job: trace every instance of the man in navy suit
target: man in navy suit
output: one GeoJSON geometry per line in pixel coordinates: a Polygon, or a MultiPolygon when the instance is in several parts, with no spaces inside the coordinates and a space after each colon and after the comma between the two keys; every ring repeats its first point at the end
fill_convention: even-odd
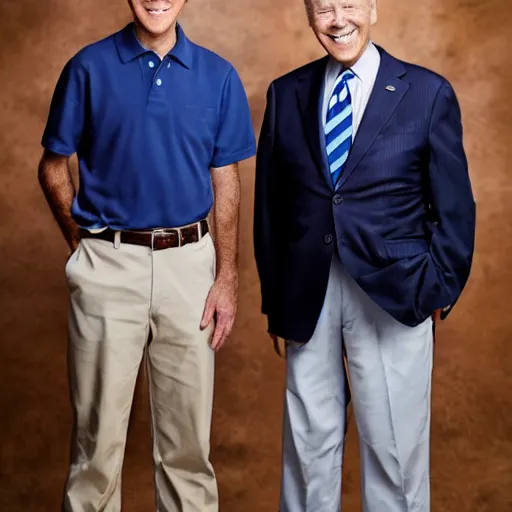
{"type": "Polygon", "coordinates": [[[370,41],[370,28],[377,20],[375,0],[306,0],[309,22],[317,38],[329,55],[275,80],[269,88],[257,159],[254,232],[255,252],[261,284],[263,313],[268,316],[269,334],[286,340],[287,359],[281,512],[339,512],[343,445],[346,427],[346,407],[351,396],[359,433],[362,471],[362,502],[364,512],[429,512],[429,442],[431,381],[433,350],[433,318],[447,315],[461,294],[469,276],[474,246],[475,208],[462,141],[461,113],[454,91],[444,78],[424,68],[397,60],[370,41]]]}

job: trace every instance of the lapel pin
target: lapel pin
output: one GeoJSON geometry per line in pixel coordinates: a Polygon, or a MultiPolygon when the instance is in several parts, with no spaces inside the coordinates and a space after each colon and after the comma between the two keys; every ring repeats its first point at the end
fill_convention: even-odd
{"type": "Polygon", "coordinates": [[[397,89],[393,86],[392,85],[388,85],[387,87],[386,85],[386,90],[391,92],[395,92],[396,90],[397,89]]]}

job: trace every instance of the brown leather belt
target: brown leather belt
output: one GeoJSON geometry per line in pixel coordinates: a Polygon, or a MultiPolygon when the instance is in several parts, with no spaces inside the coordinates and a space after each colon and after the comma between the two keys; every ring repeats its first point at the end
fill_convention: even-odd
{"type": "MultiPolygon", "coordinates": [[[[181,247],[188,244],[197,242],[209,232],[208,220],[204,219],[199,222],[186,226],[178,228],[169,228],[138,231],[133,230],[120,231],[120,242],[130,244],[151,247],[155,250],[161,250],[170,248],[181,247]]],[[[81,230],[81,238],[97,238],[115,243],[115,235],[116,231],[108,229],[98,233],[93,233],[87,230],[81,230]]]]}

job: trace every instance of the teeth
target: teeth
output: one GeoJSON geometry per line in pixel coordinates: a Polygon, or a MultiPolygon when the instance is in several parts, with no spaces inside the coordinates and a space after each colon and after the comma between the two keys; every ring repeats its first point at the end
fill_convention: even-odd
{"type": "Polygon", "coordinates": [[[148,9],[148,11],[151,15],[152,14],[160,15],[168,11],[170,9],[148,9]]]}
{"type": "Polygon", "coordinates": [[[336,42],[344,43],[348,43],[349,41],[349,40],[355,31],[353,31],[348,34],[340,36],[331,36],[332,39],[336,42]]]}

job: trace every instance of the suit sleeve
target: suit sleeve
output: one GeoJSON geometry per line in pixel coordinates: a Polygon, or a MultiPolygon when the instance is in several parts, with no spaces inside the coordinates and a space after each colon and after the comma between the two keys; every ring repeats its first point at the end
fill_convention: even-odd
{"type": "Polygon", "coordinates": [[[261,286],[262,304],[262,314],[270,315],[273,309],[275,294],[278,258],[277,229],[276,224],[279,218],[277,195],[277,182],[274,147],[274,136],[276,111],[274,85],[270,84],[267,94],[267,103],[258,145],[256,160],[255,195],[254,212],[254,242],[255,258],[261,286]]]}
{"type": "Polygon", "coordinates": [[[439,278],[446,292],[445,302],[444,306],[449,306],[444,316],[448,314],[463,290],[469,277],[473,258],[475,234],[475,204],[468,172],[467,162],[463,146],[463,134],[460,108],[455,94],[451,86],[447,82],[439,89],[433,108],[429,135],[430,147],[429,170],[430,199],[433,222],[428,223],[432,233],[430,253],[437,270],[439,278]]]}

